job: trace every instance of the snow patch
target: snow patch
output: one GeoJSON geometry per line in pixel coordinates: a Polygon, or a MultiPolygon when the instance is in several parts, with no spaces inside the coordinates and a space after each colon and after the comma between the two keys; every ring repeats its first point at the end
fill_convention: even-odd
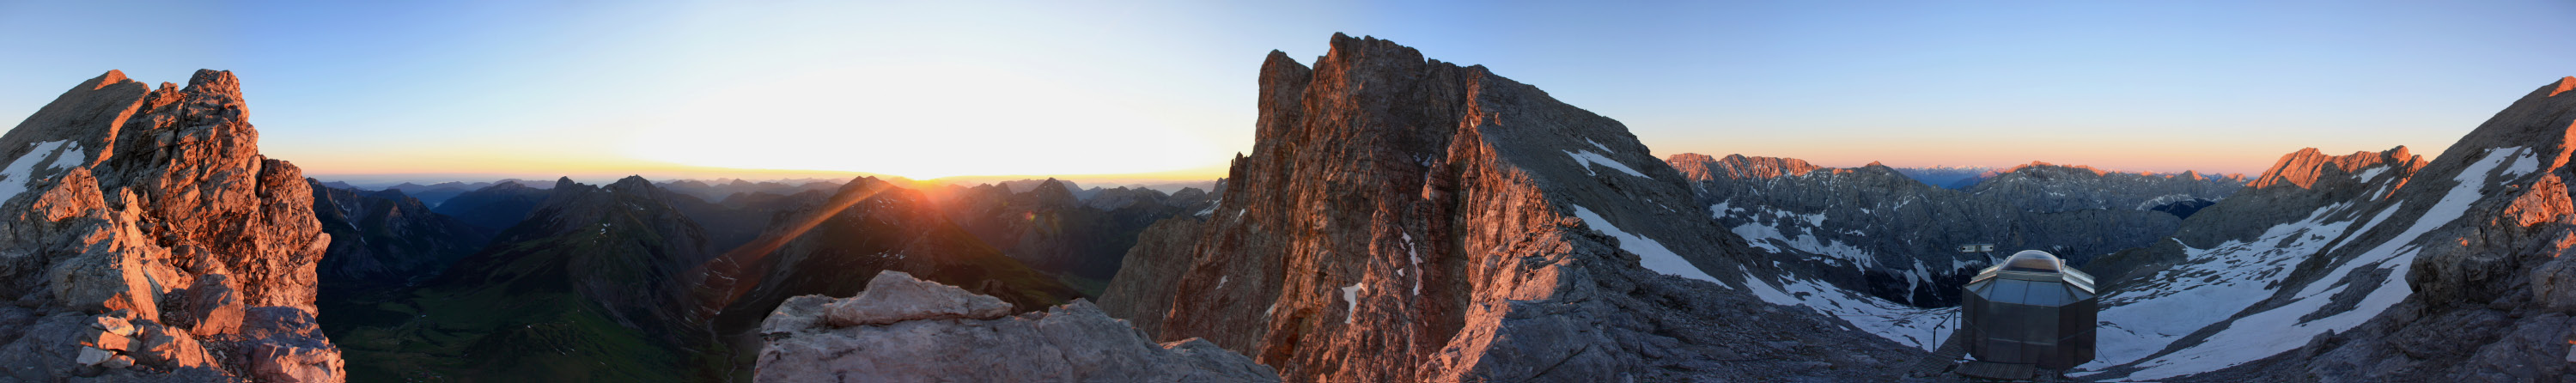
{"type": "Polygon", "coordinates": [[[1629,233],[1617,227],[1601,216],[1579,205],[1572,205],[1576,216],[1585,221],[1588,226],[1607,235],[1619,238],[1619,247],[1623,250],[1638,256],[1640,260],[1640,266],[1659,273],[1719,283],[1722,287],[1724,282],[1719,281],[1656,241],[1642,236],[1629,233]]]}
{"type": "Polygon", "coordinates": [[[1647,178],[1647,176],[1617,161],[1587,150],[1565,151],[1571,157],[1590,175],[1598,176],[1591,168],[1595,165],[1608,167],[1636,177],[1647,178]]]}
{"type": "MultiPolygon", "coordinates": [[[[67,140],[36,143],[32,149],[7,164],[4,170],[0,170],[0,202],[4,202],[26,191],[34,180],[34,172],[39,165],[44,165],[49,169],[58,169],[64,166],[60,149],[71,142],[67,140]]],[[[70,154],[77,155],[81,153],[78,145],[73,145],[70,154]]]]}
{"type": "Polygon", "coordinates": [[[1914,308],[1842,289],[1825,283],[1784,277],[1779,286],[1775,287],[1761,279],[1748,277],[1746,281],[1749,290],[1764,301],[1785,306],[1803,306],[1843,319],[1859,330],[1897,342],[1929,351],[1936,349],[1941,341],[1954,332],[1958,311],[1957,307],[1928,309],[1914,308]]]}

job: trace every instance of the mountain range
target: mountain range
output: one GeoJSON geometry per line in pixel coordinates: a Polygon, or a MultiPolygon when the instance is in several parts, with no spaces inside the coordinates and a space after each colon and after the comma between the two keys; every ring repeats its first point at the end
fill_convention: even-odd
{"type": "Polygon", "coordinates": [[[1335,34],[1325,54],[1305,63],[1273,50],[1256,75],[1254,145],[1207,187],[1083,187],[1064,179],[1002,179],[978,185],[873,178],[755,182],[740,179],[402,183],[374,190],[306,177],[294,164],[261,155],[236,76],[200,70],[185,84],[146,85],[113,71],[74,86],[0,139],[0,298],[0,381],[807,381],[860,380],[1303,381],[1957,381],[1959,288],[2002,252],[2048,250],[2101,281],[2096,358],[2042,378],[2133,381],[2575,381],[2576,297],[2576,200],[2565,180],[2576,175],[2576,76],[2530,91],[2430,159],[2403,147],[2336,155],[2312,148],[2285,154],[2257,176],[2124,172],[2038,162],[2007,168],[1820,167],[1795,158],[1683,153],[1658,157],[1622,124],[1483,67],[1442,62],[1393,41],[1335,34]]]}

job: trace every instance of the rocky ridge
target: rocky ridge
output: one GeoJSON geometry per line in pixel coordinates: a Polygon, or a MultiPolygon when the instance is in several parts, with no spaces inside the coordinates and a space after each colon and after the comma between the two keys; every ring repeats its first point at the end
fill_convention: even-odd
{"type": "Polygon", "coordinates": [[[314,326],[316,265],[331,241],[314,218],[311,191],[294,164],[261,156],[236,76],[225,71],[199,70],[184,87],[168,83],[153,88],[114,70],[74,87],[0,137],[0,158],[12,159],[0,171],[0,296],[17,297],[0,314],[0,380],[61,381],[84,377],[139,381],[243,380],[325,382],[342,380],[341,351],[314,326]]]}
{"type": "Polygon", "coordinates": [[[1010,305],[992,297],[973,294],[957,287],[916,279],[903,272],[881,271],[856,297],[835,299],[815,294],[788,299],[762,321],[763,344],[754,380],[766,382],[909,381],[1112,381],[1157,382],[1186,381],[1270,382],[1279,380],[1273,370],[1202,340],[1192,339],[1158,344],[1082,300],[1050,308],[1046,312],[1011,315],[1010,305]]]}

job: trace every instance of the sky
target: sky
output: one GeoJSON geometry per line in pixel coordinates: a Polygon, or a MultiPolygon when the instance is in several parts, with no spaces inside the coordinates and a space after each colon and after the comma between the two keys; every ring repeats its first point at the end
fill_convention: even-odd
{"type": "Polygon", "coordinates": [[[146,82],[183,82],[197,68],[229,69],[240,77],[265,155],[293,161],[315,178],[441,180],[517,178],[779,178],[864,172],[917,178],[1053,175],[1079,179],[1211,179],[1252,143],[1258,65],[1274,49],[1311,64],[1334,32],[1395,40],[1442,61],[1479,65],[1624,124],[1660,156],[1689,152],[1794,157],[1829,166],[2005,166],[2036,161],[2133,171],[2258,173],[2282,155],[2309,146],[2338,154],[2406,145],[2429,158],[2517,97],[2576,71],[2576,2],[2552,1],[1766,2],[902,2],[674,1],[68,2],[0,0],[0,118],[24,117],[81,81],[115,68],[146,82]]]}

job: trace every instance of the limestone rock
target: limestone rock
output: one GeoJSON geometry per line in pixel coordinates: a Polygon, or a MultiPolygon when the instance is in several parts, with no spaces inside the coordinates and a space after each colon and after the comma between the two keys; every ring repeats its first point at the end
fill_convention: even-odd
{"type": "Polygon", "coordinates": [[[76,362],[85,365],[97,365],[105,362],[115,356],[114,352],[94,347],[83,347],[76,362]]]}
{"type": "Polygon", "coordinates": [[[258,307],[247,310],[241,334],[258,340],[248,346],[249,367],[253,377],[264,381],[283,382],[336,382],[344,380],[342,359],[340,350],[323,337],[311,313],[293,307],[258,307]]]}
{"type": "MultiPolygon", "coordinates": [[[[1198,339],[1157,344],[1085,301],[1053,307],[1046,312],[1012,316],[955,317],[947,313],[976,312],[1000,303],[997,298],[959,299],[964,290],[915,279],[904,273],[889,272],[878,275],[860,297],[837,299],[806,295],[787,300],[763,322],[764,341],[754,378],[763,382],[915,381],[1264,382],[1280,380],[1269,368],[1198,339]],[[945,302],[959,307],[941,308],[914,306],[910,312],[939,314],[876,324],[844,327],[831,324],[852,301],[899,300],[910,302],[945,302]],[[877,294],[879,287],[903,291],[895,294],[877,294]],[[937,299],[912,299],[925,291],[937,299]]],[[[888,307],[865,303],[861,307],[888,307]]]]}
{"type": "Polygon", "coordinates": [[[92,328],[117,335],[124,336],[134,335],[134,326],[126,319],[120,316],[114,315],[102,315],[94,317],[91,323],[92,328]]]}
{"type": "Polygon", "coordinates": [[[128,356],[122,355],[115,355],[109,357],[98,365],[105,368],[114,369],[121,369],[130,367],[135,365],[134,359],[128,356]]]}
{"type": "Polygon", "coordinates": [[[54,294],[60,302],[77,310],[94,313],[101,313],[118,310],[127,310],[148,317],[156,317],[158,313],[157,294],[139,259],[120,252],[93,252],[83,254],[57,266],[52,274],[51,280],[54,294]]]}
{"type": "Polygon", "coordinates": [[[193,334],[204,336],[234,332],[241,324],[244,307],[238,292],[229,286],[228,277],[222,274],[202,276],[195,285],[185,292],[188,297],[186,309],[178,322],[190,327],[193,334]]]}
{"type": "MultiPolygon", "coordinates": [[[[259,154],[257,130],[249,123],[239,80],[227,71],[200,70],[184,85],[164,83],[156,88],[111,71],[71,89],[0,137],[0,219],[0,292],[37,319],[24,326],[0,328],[0,359],[8,378],[25,381],[56,381],[99,373],[77,355],[87,346],[107,346],[111,355],[86,358],[96,364],[142,363],[135,369],[110,369],[104,380],[248,380],[251,367],[240,358],[269,338],[235,332],[243,306],[274,306],[309,313],[314,309],[314,268],[331,238],[322,233],[311,209],[313,200],[297,166],[259,154]],[[127,322],[122,326],[89,327],[101,313],[127,322]],[[162,328],[165,321],[192,331],[162,328]],[[208,355],[236,356],[221,362],[208,355]]],[[[331,373],[305,375],[337,379],[335,362],[317,364],[331,373]]],[[[308,345],[329,345],[316,332],[300,339],[308,345]]]]}
{"type": "Polygon", "coordinates": [[[126,355],[131,356],[141,364],[164,369],[198,367],[209,367],[214,362],[201,343],[193,336],[187,332],[148,322],[139,327],[136,342],[124,350],[126,355]]]}
{"type": "Polygon", "coordinates": [[[880,325],[912,320],[951,319],[991,319],[1011,314],[1011,305],[991,296],[973,294],[957,287],[916,279],[906,273],[888,270],[880,272],[859,295],[851,299],[837,301],[828,307],[830,324],[837,327],[880,325]]]}

